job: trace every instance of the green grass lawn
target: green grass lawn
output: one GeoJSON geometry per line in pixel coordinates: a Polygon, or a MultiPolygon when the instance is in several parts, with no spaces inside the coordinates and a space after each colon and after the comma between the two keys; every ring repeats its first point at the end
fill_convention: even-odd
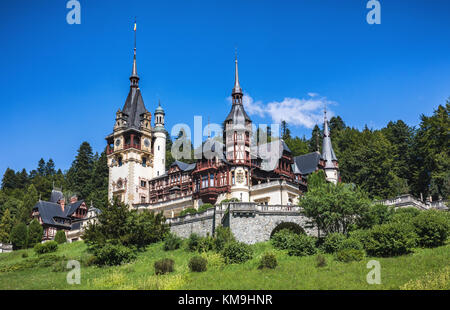
{"type": "Polygon", "coordinates": [[[68,285],[66,279],[67,271],[61,267],[68,260],[86,260],[89,255],[83,242],[76,243],[60,245],[57,253],[45,254],[39,259],[32,249],[0,254],[0,289],[208,289],[247,289],[251,290],[270,289],[392,289],[411,288],[422,289],[431,288],[450,289],[450,244],[432,249],[416,249],[413,254],[392,258],[367,258],[359,262],[344,263],[336,261],[332,255],[325,255],[327,263],[326,267],[316,267],[315,256],[303,257],[290,257],[283,251],[276,250],[267,242],[254,245],[254,256],[252,260],[240,265],[224,265],[220,255],[211,252],[204,254],[208,259],[208,271],[201,273],[191,273],[187,267],[190,257],[197,255],[182,249],[166,252],[162,250],[162,242],[149,246],[145,252],[140,253],[134,262],[117,267],[81,267],[81,285],[68,285]],[[369,271],[365,266],[370,259],[377,259],[381,265],[381,285],[368,285],[365,277],[369,271]],[[155,277],[153,264],[156,260],[167,257],[175,260],[175,273],[155,277]],[[273,250],[277,257],[279,265],[275,270],[261,270],[257,269],[262,253],[273,250]],[[57,255],[56,259],[61,261],[52,265],[55,257],[44,259],[50,255],[57,255]],[[29,257],[23,258],[23,253],[27,253],[29,257]]]}

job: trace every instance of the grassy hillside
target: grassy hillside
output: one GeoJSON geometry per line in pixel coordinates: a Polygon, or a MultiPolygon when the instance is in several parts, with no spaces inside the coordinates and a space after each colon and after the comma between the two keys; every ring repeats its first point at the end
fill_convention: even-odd
{"type": "Polygon", "coordinates": [[[37,256],[32,249],[22,250],[0,255],[0,289],[401,289],[425,289],[429,288],[442,289],[450,289],[450,244],[433,249],[417,249],[411,254],[394,258],[375,258],[381,263],[381,285],[370,285],[365,282],[368,271],[366,264],[371,258],[367,258],[360,262],[344,263],[338,262],[330,255],[326,255],[327,267],[316,267],[315,256],[305,257],[290,257],[284,251],[275,250],[268,242],[253,245],[255,254],[253,259],[241,265],[224,265],[220,255],[213,253],[202,254],[208,257],[208,271],[201,273],[191,273],[187,266],[190,257],[197,255],[182,249],[167,252],[163,251],[161,243],[152,245],[144,252],[140,253],[133,263],[115,267],[106,267],[84,266],[89,257],[84,242],[61,245],[56,253],[37,256]],[[63,266],[69,259],[82,260],[81,285],[69,285],[66,281],[67,272],[63,266]],[[154,261],[165,257],[173,258],[175,262],[175,272],[169,275],[155,276],[153,265],[154,261]],[[280,265],[274,270],[257,270],[261,254],[269,250],[275,252],[280,265]],[[23,257],[26,252],[29,257],[23,257]]]}

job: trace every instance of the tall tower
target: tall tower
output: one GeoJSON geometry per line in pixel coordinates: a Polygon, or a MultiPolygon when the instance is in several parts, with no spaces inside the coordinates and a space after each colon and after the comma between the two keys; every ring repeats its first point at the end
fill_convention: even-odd
{"type": "Polygon", "coordinates": [[[108,199],[116,197],[123,202],[130,205],[134,203],[143,203],[148,202],[148,180],[152,178],[153,174],[153,147],[152,145],[153,135],[151,123],[151,114],[145,107],[139,85],[139,77],[137,73],[136,58],[136,46],[135,44],[134,51],[132,70],[130,78],[130,89],[122,110],[116,111],[116,116],[113,133],[106,137],[107,143],[107,156],[109,171],[109,178],[108,199]]]}
{"type": "Polygon", "coordinates": [[[224,124],[224,142],[227,161],[233,164],[230,183],[232,196],[245,202],[249,201],[249,188],[251,159],[250,154],[252,127],[252,122],[245,110],[243,104],[243,92],[240,86],[238,70],[238,61],[236,56],[235,61],[235,81],[232,93],[232,107],[230,112],[226,118],[224,124]]]}
{"type": "Polygon", "coordinates": [[[155,118],[154,135],[154,164],[153,177],[157,177],[162,175],[165,173],[166,155],[166,132],[164,128],[164,119],[165,113],[159,102],[158,108],[157,106],[154,114],[155,118]]]}
{"type": "Polygon", "coordinates": [[[326,113],[326,109],[324,112],[324,130],[323,137],[322,154],[322,158],[325,162],[324,169],[327,181],[332,182],[335,184],[339,181],[339,172],[338,161],[334,152],[331,141],[327,118],[326,113]]]}

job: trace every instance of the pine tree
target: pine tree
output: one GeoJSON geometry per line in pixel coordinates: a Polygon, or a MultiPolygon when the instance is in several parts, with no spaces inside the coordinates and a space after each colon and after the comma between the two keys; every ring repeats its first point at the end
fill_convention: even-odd
{"type": "Polygon", "coordinates": [[[42,227],[36,219],[34,219],[30,224],[28,228],[28,247],[32,247],[36,244],[41,242],[42,241],[43,233],[43,229],[42,227]]]}
{"type": "Polygon", "coordinates": [[[312,131],[311,137],[309,141],[309,151],[312,152],[319,151],[320,153],[320,147],[322,143],[323,135],[322,137],[322,132],[319,127],[318,125],[315,125],[312,131]]]}
{"type": "Polygon", "coordinates": [[[23,203],[21,207],[19,209],[17,217],[18,221],[27,224],[29,223],[31,216],[33,206],[34,207],[38,200],[38,193],[34,185],[32,183],[27,189],[26,193],[24,196],[23,203]]]}
{"type": "Polygon", "coordinates": [[[88,202],[92,201],[93,205],[97,208],[102,209],[106,208],[108,203],[108,184],[109,170],[107,164],[107,158],[106,153],[107,152],[103,151],[95,162],[94,167],[92,178],[92,190],[88,198],[88,202]]]}
{"type": "Polygon", "coordinates": [[[13,246],[13,250],[19,249],[23,249],[27,247],[28,236],[28,232],[27,227],[24,223],[17,223],[13,228],[10,235],[10,240],[13,246]]]}
{"type": "Polygon", "coordinates": [[[10,213],[9,209],[6,209],[1,219],[0,224],[0,242],[5,243],[9,243],[10,241],[10,235],[13,225],[13,220],[10,213]]]}
{"type": "Polygon", "coordinates": [[[7,168],[4,174],[2,181],[2,189],[14,189],[18,187],[18,181],[17,176],[14,170],[9,168],[7,168]]]}
{"type": "Polygon", "coordinates": [[[38,163],[37,173],[42,176],[46,175],[45,174],[46,168],[46,164],[44,159],[42,158],[41,158],[38,163]]]}
{"type": "Polygon", "coordinates": [[[87,198],[92,191],[92,177],[94,166],[94,158],[91,146],[88,142],[83,142],[78,150],[76,157],[72,164],[71,168],[69,170],[67,176],[69,189],[79,194],[80,198],[87,198]]]}
{"type": "Polygon", "coordinates": [[[54,161],[50,158],[46,164],[45,169],[45,176],[51,176],[55,175],[56,171],[55,170],[55,166],[54,161]]]}

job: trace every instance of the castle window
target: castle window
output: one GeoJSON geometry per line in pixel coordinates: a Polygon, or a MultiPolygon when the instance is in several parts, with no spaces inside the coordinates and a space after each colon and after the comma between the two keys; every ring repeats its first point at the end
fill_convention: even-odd
{"type": "Polygon", "coordinates": [[[147,159],[148,158],[144,157],[142,159],[142,166],[145,167],[146,167],[147,163],[147,159]]]}
{"type": "Polygon", "coordinates": [[[207,188],[208,186],[208,176],[206,175],[204,176],[202,176],[202,188],[207,188]]]}
{"type": "Polygon", "coordinates": [[[141,196],[141,203],[145,203],[146,201],[146,197],[145,196],[141,196]]]}
{"type": "Polygon", "coordinates": [[[214,186],[214,174],[210,174],[210,186],[214,186]]]}
{"type": "Polygon", "coordinates": [[[234,186],[235,182],[235,175],[233,171],[232,173],[232,183],[234,186]]]}
{"type": "Polygon", "coordinates": [[[122,157],[119,157],[118,159],[118,163],[119,167],[122,166],[123,162],[122,164],[122,157]]]}
{"type": "Polygon", "coordinates": [[[147,186],[147,182],[142,180],[141,181],[141,187],[146,187],[147,186]]]}

